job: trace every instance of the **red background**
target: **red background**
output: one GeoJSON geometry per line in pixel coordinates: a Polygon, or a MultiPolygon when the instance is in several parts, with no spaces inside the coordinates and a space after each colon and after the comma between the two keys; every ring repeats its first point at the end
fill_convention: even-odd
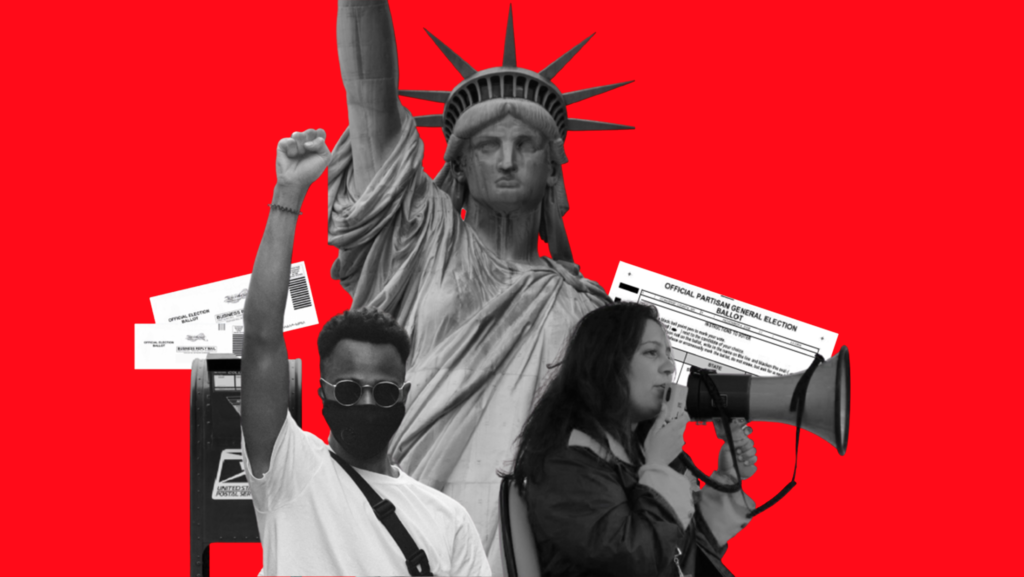
{"type": "MultiPolygon", "coordinates": [[[[608,288],[619,259],[833,331],[851,349],[853,380],[851,437],[846,457],[812,435],[804,437],[798,488],[734,539],[725,560],[738,575],[1021,575],[1012,549],[1020,515],[1018,415],[1018,277],[1021,266],[1021,19],[1009,3],[830,3],[566,2],[515,0],[519,65],[538,70],[594,31],[598,34],[554,80],[563,91],[634,79],[634,84],[569,107],[570,116],[636,125],[636,131],[573,133],[567,139],[568,232],[583,272],[608,288]]],[[[133,323],[153,322],[149,297],[250,272],[274,182],[274,143],[294,130],[322,126],[333,144],[348,123],[334,40],[335,2],[183,2],[9,3],[3,9],[5,294],[7,399],[4,432],[4,574],[185,574],[189,560],[188,371],[133,371],[133,323]]],[[[508,2],[463,0],[435,3],[396,0],[392,7],[399,46],[402,89],[451,89],[460,78],[421,29],[427,27],[478,69],[499,64],[508,2]]],[[[293,260],[307,262],[320,321],[346,309],[351,300],[327,274],[336,252],[325,243],[326,176],[313,186],[300,220],[293,260]]],[[[792,469],[792,427],[755,424],[760,471],[746,486],[760,504],[785,483],[792,469]]],[[[290,356],[305,358],[306,429],[325,436],[316,396],[315,328],[287,333],[290,356]]],[[[221,545],[213,549],[214,574],[255,574],[261,564],[259,545],[221,545]]],[[[715,445],[709,431],[690,427],[688,445],[709,468],[715,445]]],[[[429,174],[440,168],[443,139],[438,129],[423,129],[429,174]]],[[[414,114],[441,112],[440,104],[406,101],[414,114]]]]}

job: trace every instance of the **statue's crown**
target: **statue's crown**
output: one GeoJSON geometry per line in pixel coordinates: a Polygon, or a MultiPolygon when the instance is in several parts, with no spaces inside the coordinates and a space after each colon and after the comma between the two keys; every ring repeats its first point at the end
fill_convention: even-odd
{"type": "Polygon", "coordinates": [[[539,72],[517,67],[513,25],[512,10],[510,5],[505,39],[503,59],[500,67],[477,71],[427,30],[429,36],[464,78],[452,91],[428,91],[400,90],[399,95],[446,104],[442,114],[416,117],[417,126],[442,127],[446,140],[450,137],[460,115],[473,105],[495,98],[516,98],[528,100],[542,106],[556,122],[563,140],[568,131],[633,129],[631,126],[588,120],[568,118],[566,106],[625,85],[631,81],[563,93],[551,82],[554,77],[594,35],[588,37],[539,72]]]}

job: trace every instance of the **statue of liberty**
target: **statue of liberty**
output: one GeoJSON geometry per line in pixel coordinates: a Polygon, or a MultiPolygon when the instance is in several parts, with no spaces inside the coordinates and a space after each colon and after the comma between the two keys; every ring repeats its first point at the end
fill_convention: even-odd
{"type": "Polygon", "coordinates": [[[329,166],[329,242],[340,251],[331,273],[353,297],[353,308],[371,307],[390,313],[407,329],[413,342],[407,378],[414,384],[403,423],[393,440],[392,457],[405,472],[461,501],[473,517],[492,561],[497,560],[499,469],[508,468],[516,439],[552,363],[557,362],[569,331],[583,315],[609,301],[600,285],[583,277],[574,263],[561,216],[569,209],[560,166],[567,161],[563,145],[568,130],[624,129],[632,127],[568,118],[565,106],[627,83],[561,93],[551,81],[589,38],[537,73],[517,67],[511,8],[509,13],[502,61],[499,67],[476,71],[432,34],[431,38],[465,79],[450,92],[398,91],[397,52],[388,4],[378,0],[339,0],[336,38],[351,125],[333,150],[329,166]],[[415,126],[441,127],[447,140],[444,167],[432,181],[422,169],[423,146],[415,126]],[[443,114],[415,118],[399,103],[399,95],[444,103],[443,114]],[[553,259],[538,256],[538,235],[547,242],[553,259]]]}

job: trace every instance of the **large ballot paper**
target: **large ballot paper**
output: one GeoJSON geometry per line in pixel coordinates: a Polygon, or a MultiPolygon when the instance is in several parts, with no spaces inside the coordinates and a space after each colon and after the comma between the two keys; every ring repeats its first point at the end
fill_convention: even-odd
{"type": "Polygon", "coordinates": [[[837,334],[759,307],[679,281],[620,261],[609,295],[616,301],[639,302],[655,306],[668,335],[673,350],[676,367],[674,382],[685,384],[691,366],[706,368],[722,373],[778,376],[806,370],[818,353],[827,359],[831,356],[838,338],[837,334]]]}

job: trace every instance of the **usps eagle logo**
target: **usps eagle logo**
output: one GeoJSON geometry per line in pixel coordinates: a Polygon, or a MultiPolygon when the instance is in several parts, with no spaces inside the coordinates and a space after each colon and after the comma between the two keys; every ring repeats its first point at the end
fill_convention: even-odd
{"type": "Polygon", "coordinates": [[[217,474],[212,493],[212,500],[252,500],[251,493],[246,476],[241,449],[225,449],[221,454],[217,474]]]}

